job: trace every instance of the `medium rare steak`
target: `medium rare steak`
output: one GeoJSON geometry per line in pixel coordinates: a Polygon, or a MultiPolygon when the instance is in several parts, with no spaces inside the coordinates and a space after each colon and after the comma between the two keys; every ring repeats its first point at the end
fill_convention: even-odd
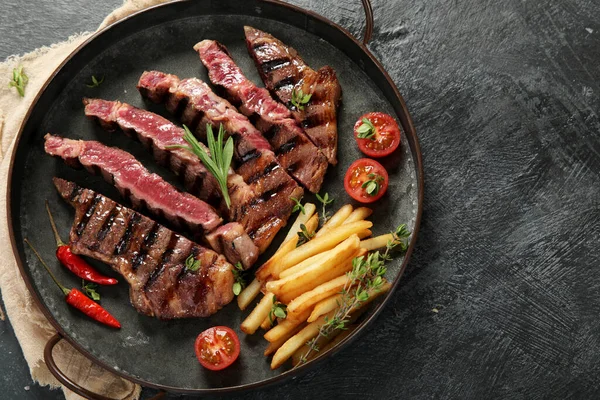
{"type": "Polygon", "coordinates": [[[320,190],[328,164],[327,158],[310,140],[291,115],[290,111],[282,104],[274,100],[266,89],[257,87],[254,83],[247,79],[231,57],[224,45],[214,40],[205,40],[195,45],[194,49],[198,52],[202,62],[208,70],[210,81],[225,92],[229,100],[238,107],[241,112],[252,120],[272,146],[279,162],[292,177],[314,194],[320,190]]]}
{"type": "Polygon", "coordinates": [[[233,219],[241,223],[261,252],[265,251],[277,232],[286,224],[294,205],[292,198],[300,198],[304,191],[286,172],[278,162],[267,141],[245,116],[239,113],[229,102],[213,93],[206,83],[194,78],[181,80],[176,76],[156,71],[144,72],[138,83],[138,88],[143,95],[156,102],[164,102],[170,112],[180,116],[183,121],[202,138],[207,123],[217,127],[222,124],[227,132],[234,138],[236,170],[253,191],[254,196],[247,204],[243,213],[236,215],[233,219]]]}
{"type": "Polygon", "coordinates": [[[223,223],[221,218],[211,206],[191,195],[179,191],[159,176],[150,172],[132,155],[120,149],[108,147],[99,142],[68,139],[48,134],[45,137],[45,150],[48,154],[63,158],[67,164],[73,167],[84,167],[91,172],[100,174],[117,188],[123,196],[130,199],[135,208],[145,207],[152,213],[169,221],[174,227],[186,229],[199,237],[206,236],[210,244],[221,250],[226,248],[225,254],[232,263],[240,261],[247,267],[253,264],[258,256],[258,249],[254,246],[248,246],[249,239],[243,230],[231,225],[240,225],[236,223],[227,224],[220,232],[229,232],[225,237],[218,233],[207,235],[223,223]],[[232,232],[239,233],[239,239],[233,236],[232,232]],[[226,245],[223,240],[230,240],[226,245]],[[236,246],[236,242],[244,245],[236,246]]]}
{"type": "MultiPolygon", "coordinates": [[[[121,102],[98,99],[84,99],[85,112],[88,117],[98,120],[102,127],[110,131],[118,128],[130,136],[137,139],[151,151],[158,163],[169,168],[182,179],[186,190],[203,200],[219,207],[219,211],[231,221],[233,216],[244,212],[243,208],[253,197],[253,192],[243,179],[231,169],[228,176],[228,191],[231,201],[231,208],[228,210],[222,199],[222,193],[215,178],[206,168],[197,156],[188,150],[180,148],[167,148],[172,145],[189,145],[183,138],[184,130],[160,115],[121,102]]],[[[200,145],[208,152],[208,148],[201,143],[200,145]]]]}
{"type": "Polygon", "coordinates": [[[70,245],[73,252],[105,262],[124,277],[130,286],[130,301],[139,313],[163,319],[206,317],[216,312],[233,299],[233,282],[232,265],[222,256],[183,237],[144,216],[113,201],[91,190],[82,188],[73,183],[54,177],[54,183],[61,196],[75,208],[76,214],[70,234],[70,245]],[[186,261],[190,256],[199,262],[199,268],[195,271],[186,268],[186,261]]]}
{"type": "Polygon", "coordinates": [[[341,89],[334,70],[328,66],[323,67],[316,71],[309,67],[298,54],[296,50],[286,45],[268,33],[246,26],[245,31],[247,47],[250,54],[254,60],[260,75],[267,89],[280,101],[289,107],[294,117],[300,124],[316,146],[322,150],[331,164],[337,164],[337,109],[341,96],[341,89]],[[309,102],[303,109],[299,109],[292,104],[292,91],[301,89],[303,93],[312,95],[309,102]]]}

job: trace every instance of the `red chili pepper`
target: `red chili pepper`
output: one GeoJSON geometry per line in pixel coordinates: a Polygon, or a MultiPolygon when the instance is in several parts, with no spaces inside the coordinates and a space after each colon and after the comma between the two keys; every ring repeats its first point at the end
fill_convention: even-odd
{"type": "Polygon", "coordinates": [[[62,291],[66,297],[67,304],[81,311],[88,316],[97,321],[114,328],[121,328],[120,322],[101,306],[86,296],[76,288],[68,289],[64,286],[60,284],[43,260],[37,251],[29,241],[26,238],[25,241],[36,255],[53,280],[62,291]]]}
{"type": "Polygon", "coordinates": [[[117,279],[103,275],[97,271],[82,258],[79,256],[72,253],[70,246],[62,241],[59,235],[52,215],[49,208],[48,202],[46,200],[46,209],[49,216],[51,225],[56,239],[57,245],[56,256],[62,264],[77,276],[88,281],[103,285],[113,285],[118,283],[117,279]]]}

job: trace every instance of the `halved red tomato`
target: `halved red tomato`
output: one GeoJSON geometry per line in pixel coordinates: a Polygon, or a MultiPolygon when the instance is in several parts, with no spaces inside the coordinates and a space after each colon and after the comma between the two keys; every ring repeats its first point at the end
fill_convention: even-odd
{"type": "Polygon", "coordinates": [[[195,351],[198,359],[202,366],[210,370],[221,370],[229,366],[238,358],[240,351],[240,344],[238,336],[231,328],[224,326],[215,326],[204,331],[198,336],[195,342],[195,351]]]}
{"type": "Polygon", "coordinates": [[[354,199],[363,203],[371,203],[377,200],[383,196],[387,190],[389,178],[386,170],[381,164],[374,160],[366,158],[362,158],[351,164],[346,173],[344,181],[344,186],[347,193],[354,199]]]}
{"type": "Polygon", "coordinates": [[[354,135],[360,150],[368,156],[376,158],[384,157],[392,153],[400,144],[401,131],[397,123],[393,117],[387,114],[380,112],[370,112],[360,117],[356,123],[354,129],[354,135]]]}

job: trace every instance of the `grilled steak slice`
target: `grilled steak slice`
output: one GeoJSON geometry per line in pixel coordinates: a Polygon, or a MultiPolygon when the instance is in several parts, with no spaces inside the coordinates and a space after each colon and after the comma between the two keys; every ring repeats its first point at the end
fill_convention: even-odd
{"type": "Polygon", "coordinates": [[[291,115],[290,111],[282,104],[274,100],[266,89],[258,87],[244,76],[242,72],[232,59],[226,48],[218,42],[213,40],[205,40],[195,45],[194,49],[199,53],[201,60],[208,70],[211,82],[222,89],[227,95],[228,99],[238,106],[239,110],[252,120],[272,146],[279,162],[286,171],[302,185],[314,193],[319,192],[328,164],[327,158],[310,140],[291,115]]]}
{"type": "Polygon", "coordinates": [[[191,193],[210,204],[220,205],[219,210],[231,220],[234,215],[243,213],[243,207],[253,196],[253,192],[240,176],[231,169],[228,176],[228,191],[231,201],[231,208],[228,210],[222,199],[222,194],[216,180],[196,155],[185,149],[178,148],[174,149],[167,147],[173,145],[188,145],[183,138],[184,130],[160,115],[117,101],[109,101],[98,99],[84,99],[85,112],[88,117],[98,120],[101,126],[110,131],[120,128],[124,132],[130,136],[137,139],[150,150],[159,164],[169,167],[173,172],[181,178],[187,190],[191,193]]]}
{"type": "MultiPolygon", "coordinates": [[[[223,221],[212,207],[192,195],[180,192],[159,176],[151,173],[136,159],[130,154],[120,149],[108,147],[98,142],[67,139],[48,134],[45,137],[45,150],[48,154],[63,158],[67,164],[73,167],[84,167],[91,172],[100,174],[109,182],[115,185],[124,197],[129,197],[135,208],[144,206],[151,212],[160,217],[164,217],[172,224],[178,228],[185,228],[199,237],[214,231],[223,221]]],[[[249,268],[258,256],[257,248],[244,246],[236,247],[235,242],[247,243],[245,231],[232,226],[225,229],[239,233],[241,239],[233,238],[231,233],[225,238],[233,240],[224,246],[219,235],[208,236],[210,245],[215,244],[219,249],[223,248],[234,249],[238,251],[228,251],[229,260],[234,263],[240,261],[249,268]]]]}
{"type": "Polygon", "coordinates": [[[105,262],[124,277],[130,286],[130,301],[139,313],[163,319],[206,317],[216,312],[233,299],[233,282],[232,265],[222,256],[183,237],[144,216],[113,201],[91,190],[82,188],[73,183],[54,177],[54,183],[61,196],[75,208],[76,214],[70,234],[70,245],[73,252],[105,262]],[[186,268],[186,261],[190,256],[199,262],[199,269],[195,271],[186,268]]]}
{"type": "Polygon", "coordinates": [[[298,54],[296,50],[286,45],[268,33],[246,26],[245,31],[247,47],[254,60],[260,75],[267,89],[280,101],[289,107],[294,117],[300,124],[316,146],[324,152],[331,164],[337,164],[337,109],[341,96],[341,89],[334,70],[327,65],[316,71],[309,67],[298,54]],[[312,94],[310,102],[300,110],[291,103],[293,90],[301,90],[305,94],[312,94]]]}
{"type": "Polygon", "coordinates": [[[202,138],[205,131],[205,123],[211,124],[216,127],[222,123],[227,132],[234,138],[235,150],[236,171],[251,188],[254,196],[246,205],[242,213],[235,215],[233,219],[241,223],[261,252],[265,251],[277,232],[286,224],[294,205],[292,198],[301,198],[303,189],[288,175],[278,162],[268,143],[244,115],[240,114],[230,103],[213,93],[206,83],[194,78],[182,80],[175,76],[156,71],[143,73],[137,87],[143,95],[156,102],[165,102],[169,111],[181,115],[181,119],[202,138]]]}

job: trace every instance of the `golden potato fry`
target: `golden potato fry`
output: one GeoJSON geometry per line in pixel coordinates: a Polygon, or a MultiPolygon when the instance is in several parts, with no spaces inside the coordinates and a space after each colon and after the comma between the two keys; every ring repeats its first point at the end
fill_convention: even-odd
{"type": "Polygon", "coordinates": [[[366,250],[370,251],[386,247],[388,242],[393,241],[394,239],[393,235],[390,233],[364,240],[362,240],[360,244],[361,248],[365,248],[366,250]]]}
{"type": "Polygon", "coordinates": [[[316,342],[316,346],[320,351],[313,351],[307,354],[310,348],[310,346],[306,343],[292,354],[292,362],[293,366],[297,366],[301,361],[303,357],[306,357],[306,361],[308,361],[323,353],[337,343],[355,329],[357,325],[350,325],[347,330],[335,330],[326,336],[319,336],[316,342]]]}
{"type": "Polygon", "coordinates": [[[319,262],[327,257],[328,253],[335,250],[335,248],[322,253],[320,253],[306,259],[298,264],[283,271],[279,272],[279,279],[282,279],[298,272],[309,266],[319,262]]]}
{"type": "Polygon", "coordinates": [[[287,318],[278,323],[275,327],[271,328],[268,332],[265,333],[264,338],[270,342],[274,342],[280,339],[290,332],[294,330],[299,325],[306,321],[306,319],[310,314],[310,310],[301,315],[296,319],[291,318],[287,318]]]}
{"type": "Polygon", "coordinates": [[[372,223],[368,221],[358,221],[330,229],[327,234],[318,238],[314,238],[310,241],[296,248],[287,254],[285,258],[281,262],[281,266],[280,271],[285,270],[297,264],[314,255],[333,248],[351,236],[372,227],[372,223]]]}
{"type": "Polygon", "coordinates": [[[287,241],[299,231],[300,231],[300,224],[306,224],[309,219],[315,214],[316,208],[315,204],[310,203],[306,203],[304,206],[304,213],[300,212],[298,216],[290,228],[283,242],[284,243],[287,241]]]}
{"type": "Polygon", "coordinates": [[[242,322],[241,327],[242,331],[248,334],[253,334],[258,328],[266,317],[268,317],[270,311],[271,311],[275,295],[272,293],[267,293],[256,306],[246,319],[242,322]]]}
{"type": "Polygon", "coordinates": [[[300,331],[285,342],[275,353],[271,362],[271,369],[275,369],[282,365],[286,361],[301,347],[309,340],[318,335],[320,327],[324,324],[325,315],[316,321],[307,325],[300,331]]]}
{"type": "Polygon", "coordinates": [[[339,209],[323,226],[317,233],[314,238],[322,237],[327,231],[331,229],[339,226],[352,214],[353,208],[351,204],[346,204],[339,209]]]}
{"type": "Polygon", "coordinates": [[[245,310],[249,304],[253,301],[260,292],[262,284],[259,280],[255,278],[237,297],[237,302],[238,306],[241,310],[245,310]]]}
{"type": "Polygon", "coordinates": [[[263,283],[269,281],[273,276],[273,271],[281,262],[284,257],[288,255],[291,251],[295,249],[299,238],[296,234],[295,236],[293,236],[278,249],[276,253],[257,270],[255,274],[256,278],[263,283]]]}
{"type": "Polygon", "coordinates": [[[316,304],[310,316],[308,317],[307,322],[313,322],[321,316],[326,314],[338,308],[342,299],[342,294],[337,294],[332,296],[331,296],[322,300],[316,304]]]}
{"type": "Polygon", "coordinates": [[[263,321],[260,326],[263,330],[268,331],[272,326],[271,317],[270,319],[268,315],[263,321]]]}
{"type": "Polygon", "coordinates": [[[361,240],[369,237],[372,235],[372,231],[368,229],[366,229],[362,231],[357,233],[357,235],[361,240]]]}
{"type": "Polygon", "coordinates": [[[305,310],[314,306],[320,301],[338,293],[348,284],[349,286],[351,279],[345,274],[322,284],[309,291],[302,294],[294,299],[288,304],[287,309],[288,315],[292,315],[299,314],[305,311],[305,310]]]}
{"type": "Polygon", "coordinates": [[[289,338],[297,333],[307,325],[304,321],[287,333],[279,339],[273,342],[269,342],[269,344],[265,350],[264,353],[265,356],[272,354],[284,344],[289,338]]]}
{"type": "Polygon", "coordinates": [[[357,221],[364,220],[369,217],[372,213],[373,212],[370,208],[364,207],[359,207],[353,211],[343,223],[344,224],[346,224],[357,221]]]}

